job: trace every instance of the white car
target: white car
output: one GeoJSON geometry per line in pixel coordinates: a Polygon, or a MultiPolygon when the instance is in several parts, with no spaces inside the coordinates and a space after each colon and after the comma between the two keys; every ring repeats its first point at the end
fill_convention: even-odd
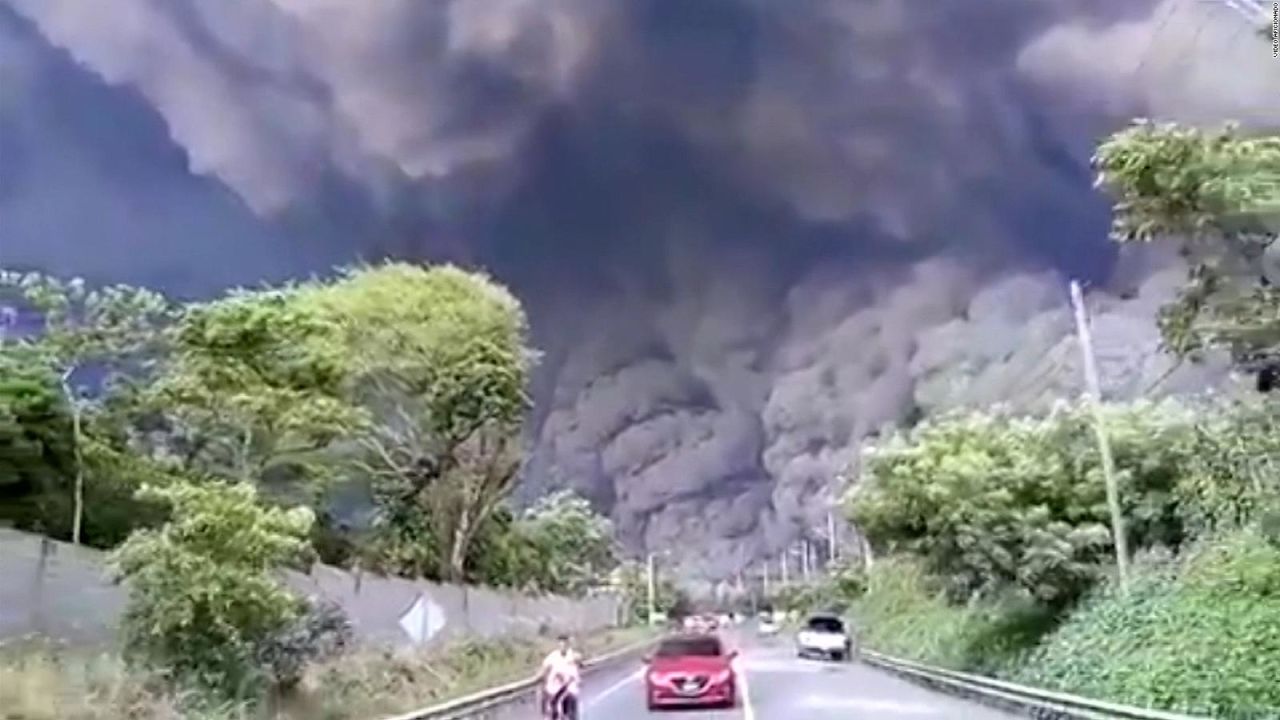
{"type": "Polygon", "coordinates": [[[780,629],[779,624],[773,616],[768,614],[762,614],[758,620],[758,634],[763,637],[771,637],[777,635],[780,629]]]}
{"type": "Polygon", "coordinates": [[[853,654],[853,641],[844,623],[839,617],[832,615],[814,615],[809,618],[804,627],[797,635],[796,642],[798,655],[803,658],[814,657],[842,661],[850,659],[853,654]]]}

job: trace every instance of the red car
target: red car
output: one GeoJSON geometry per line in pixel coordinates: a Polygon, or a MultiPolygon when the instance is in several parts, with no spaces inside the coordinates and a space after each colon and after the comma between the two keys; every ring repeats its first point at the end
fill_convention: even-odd
{"type": "Polygon", "coordinates": [[[645,676],[648,708],[652,710],[669,707],[708,706],[735,707],[737,691],[736,675],[731,663],[738,654],[726,648],[719,637],[712,635],[683,635],[663,639],[653,655],[645,659],[649,666],[645,676]]]}

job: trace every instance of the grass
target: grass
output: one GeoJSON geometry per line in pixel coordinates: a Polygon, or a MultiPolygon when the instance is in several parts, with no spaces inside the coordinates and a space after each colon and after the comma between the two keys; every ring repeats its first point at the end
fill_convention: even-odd
{"type": "MultiPolygon", "coordinates": [[[[553,643],[547,640],[522,639],[487,642],[468,641],[426,652],[361,652],[311,669],[301,691],[281,712],[291,720],[359,720],[399,714],[528,677],[535,672],[553,643]]],[[[648,629],[622,629],[588,636],[579,642],[579,649],[590,658],[638,642],[648,636],[648,629]]]]}
{"type": "Polygon", "coordinates": [[[882,561],[868,579],[867,591],[852,607],[865,647],[938,666],[997,676],[1027,685],[1129,705],[1231,720],[1280,720],[1280,544],[1255,527],[1207,539],[1178,557],[1154,558],[1137,563],[1133,586],[1127,596],[1106,584],[1067,612],[1054,614],[1023,602],[989,602],[961,607],[947,602],[929,577],[910,561],[898,558],[882,561]]]}
{"type": "Polygon", "coordinates": [[[1207,544],[1173,568],[1155,568],[1141,575],[1127,598],[1110,587],[1098,593],[1075,612],[1067,622],[1010,675],[1016,681],[1132,705],[1224,718],[1280,718],[1280,559],[1280,551],[1253,531],[1243,531],[1207,544]]]}
{"type": "Polygon", "coordinates": [[[953,669],[969,669],[970,649],[988,630],[992,621],[979,609],[953,606],[947,602],[942,593],[917,564],[902,558],[886,558],[868,575],[866,593],[853,604],[851,611],[862,642],[867,647],[886,654],[953,669]]]}
{"type": "MultiPolygon", "coordinates": [[[[173,692],[153,677],[129,668],[115,654],[85,655],[32,645],[0,651],[0,720],[257,720],[265,717],[283,720],[364,720],[402,713],[531,675],[553,643],[548,639],[462,642],[418,652],[359,651],[310,669],[302,687],[271,710],[252,711],[242,706],[212,705],[193,692],[173,692]]],[[[580,640],[581,649],[591,657],[635,643],[647,637],[648,629],[621,629],[591,635],[580,640]]]]}
{"type": "Polygon", "coordinates": [[[244,711],[233,706],[201,707],[198,698],[189,694],[167,692],[155,679],[130,669],[115,655],[71,655],[48,648],[29,647],[19,650],[8,650],[0,655],[0,720],[240,720],[244,711]]]}

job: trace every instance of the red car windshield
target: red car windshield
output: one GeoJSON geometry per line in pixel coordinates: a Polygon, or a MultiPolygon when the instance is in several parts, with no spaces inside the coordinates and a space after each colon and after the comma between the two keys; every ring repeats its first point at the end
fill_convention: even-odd
{"type": "Polygon", "coordinates": [[[722,645],[718,639],[709,637],[699,637],[697,638],[686,638],[670,639],[662,641],[656,651],[656,656],[668,658],[683,657],[718,657],[724,654],[722,645]]]}

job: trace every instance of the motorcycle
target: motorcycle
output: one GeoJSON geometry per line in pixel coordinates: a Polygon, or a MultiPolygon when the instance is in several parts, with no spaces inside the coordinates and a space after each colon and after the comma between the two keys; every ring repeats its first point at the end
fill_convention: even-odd
{"type": "Polygon", "coordinates": [[[544,689],[543,708],[543,720],[579,720],[577,692],[569,682],[563,682],[557,692],[548,696],[544,689]]]}

